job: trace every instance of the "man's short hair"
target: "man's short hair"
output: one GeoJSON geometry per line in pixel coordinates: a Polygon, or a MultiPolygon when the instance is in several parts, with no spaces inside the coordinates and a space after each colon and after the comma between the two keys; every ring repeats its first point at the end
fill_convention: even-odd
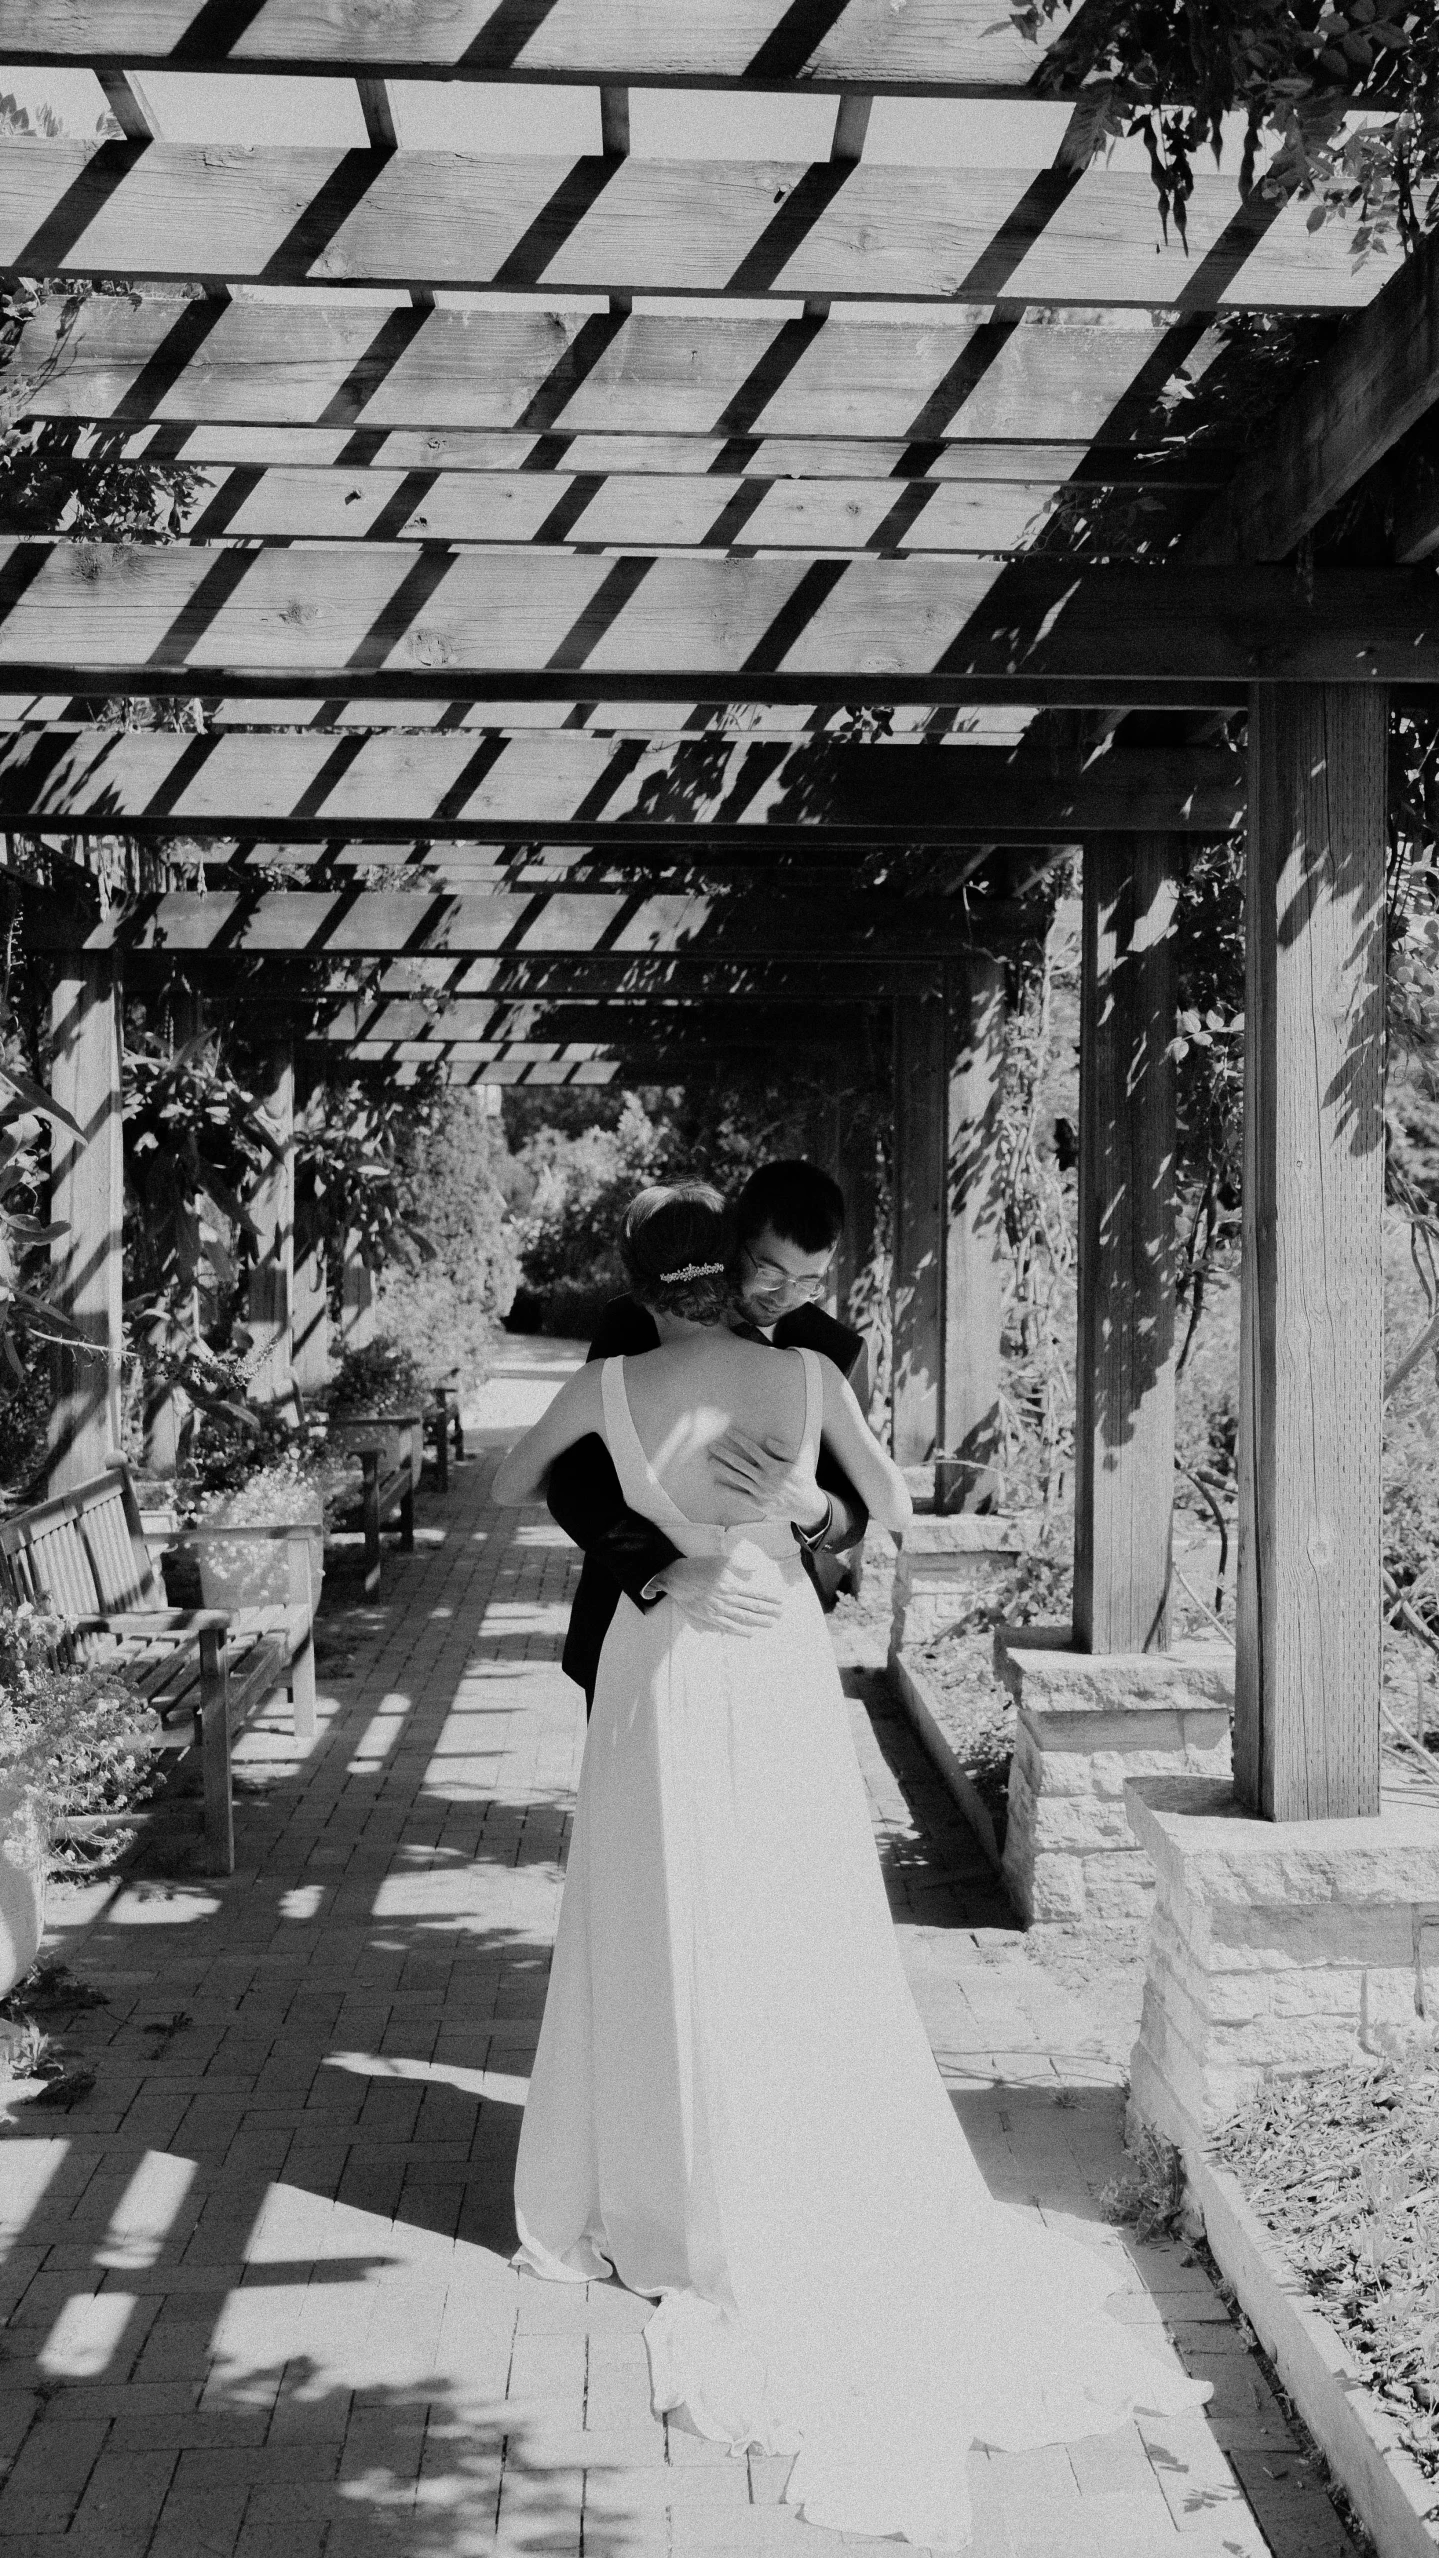
{"type": "Polygon", "coordinates": [[[763,1164],[748,1178],[735,1205],[735,1225],[739,1243],[747,1243],[767,1227],[808,1254],[832,1250],[840,1238],[845,1218],[845,1201],[838,1184],[818,1167],[803,1159],[784,1159],[763,1164]]]}

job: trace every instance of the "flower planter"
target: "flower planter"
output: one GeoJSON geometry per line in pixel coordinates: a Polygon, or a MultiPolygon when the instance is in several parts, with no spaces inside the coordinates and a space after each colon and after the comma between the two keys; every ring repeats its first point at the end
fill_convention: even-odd
{"type": "MultiPolygon", "coordinates": [[[[285,1606],[290,1596],[287,1546],[282,1538],[265,1544],[252,1536],[227,1540],[222,1532],[231,1514],[229,1504],[208,1512],[203,1519],[204,1537],[188,1550],[186,1559],[198,1582],[193,1604],[236,1611],[285,1606]]],[[[324,1540],[322,1506],[318,1494],[298,1489],[286,1494],[284,1520],[266,1521],[248,1514],[242,1496],[235,1506],[235,1525],[253,1529],[268,1525],[304,1524],[310,1527],[310,1565],[312,1608],[318,1609],[324,1571],[324,1540]]]]}

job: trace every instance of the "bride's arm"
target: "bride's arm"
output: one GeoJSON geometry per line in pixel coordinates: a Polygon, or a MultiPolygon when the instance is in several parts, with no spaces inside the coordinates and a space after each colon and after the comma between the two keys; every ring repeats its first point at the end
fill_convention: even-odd
{"type": "Polygon", "coordinates": [[[828,1359],[820,1360],[823,1388],[822,1432],[824,1438],[876,1524],[899,1534],[912,1518],[912,1500],[902,1474],[871,1433],[849,1383],[828,1359]]]}
{"type": "Polygon", "coordinates": [[[517,1506],[538,1499],[555,1458],[569,1445],[591,1434],[604,1435],[600,1363],[587,1363],[566,1381],[538,1422],[507,1452],[495,1475],[491,1497],[500,1506],[517,1506]]]}

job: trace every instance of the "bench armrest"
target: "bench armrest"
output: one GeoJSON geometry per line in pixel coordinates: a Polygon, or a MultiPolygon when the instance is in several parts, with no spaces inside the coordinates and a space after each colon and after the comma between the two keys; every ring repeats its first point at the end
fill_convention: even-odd
{"type": "Polygon", "coordinates": [[[79,1634],[112,1633],[133,1636],[182,1636],[212,1631],[228,1634],[231,1620],[229,1612],[211,1608],[191,1609],[167,1608],[150,1611],[101,1613],[80,1615],[66,1620],[71,1630],[79,1634]]]}

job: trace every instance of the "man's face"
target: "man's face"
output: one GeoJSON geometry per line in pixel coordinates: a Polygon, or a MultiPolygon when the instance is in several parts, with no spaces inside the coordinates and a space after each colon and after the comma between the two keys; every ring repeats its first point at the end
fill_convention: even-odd
{"type": "Polygon", "coordinates": [[[809,1253],[767,1224],[742,1247],[739,1289],[741,1307],[750,1320],[765,1329],[804,1303],[814,1302],[826,1293],[834,1248],[809,1253]]]}

